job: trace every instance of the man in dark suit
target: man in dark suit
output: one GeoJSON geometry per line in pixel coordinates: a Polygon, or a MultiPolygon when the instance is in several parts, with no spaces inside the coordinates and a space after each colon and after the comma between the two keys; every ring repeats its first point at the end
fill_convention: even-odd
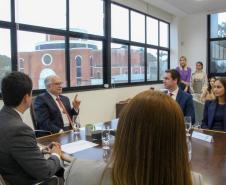
{"type": "Polygon", "coordinates": [[[29,126],[24,123],[21,117],[25,110],[29,108],[32,100],[32,82],[30,78],[26,75],[22,73],[18,72],[13,72],[3,78],[2,83],[1,90],[3,98],[4,105],[0,112],[0,173],[3,177],[3,179],[7,182],[6,184],[18,185],[33,184],[39,182],[48,178],[52,176],[60,169],[61,151],[59,144],[53,144],[51,148],[48,148],[51,154],[49,158],[45,159],[37,144],[34,132],[29,126]]]}
{"type": "Polygon", "coordinates": [[[191,95],[185,92],[178,87],[178,85],[180,82],[180,75],[178,71],[174,69],[170,69],[165,71],[165,74],[163,82],[165,87],[168,91],[168,95],[170,95],[173,99],[177,101],[181,108],[183,112],[184,116],[191,116],[192,123],[195,123],[195,114],[193,100],[191,95]]]}
{"type": "Polygon", "coordinates": [[[65,96],[61,95],[62,91],[62,83],[63,83],[60,77],[56,75],[51,75],[53,76],[49,76],[44,80],[47,92],[44,93],[37,96],[34,102],[34,110],[37,122],[38,128],[38,129],[50,131],[50,132],[55,133],[62,132],[66,130],[72,129],[73,119],[72,121],[73,116],[77,116],[79,112],[80,101],[78,100],[77,99],[77,94],[75,97],[73,101],[72,102],[73,107],[72,109],[70,103],[69,99],[65,96]]]}

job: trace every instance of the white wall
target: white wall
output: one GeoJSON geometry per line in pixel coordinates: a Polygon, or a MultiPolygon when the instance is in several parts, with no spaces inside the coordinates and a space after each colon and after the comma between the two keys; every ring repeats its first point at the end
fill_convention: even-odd
{"type": "MultiPolygon", "coordinates": [[[[195,67],[195,63],[198,61],[202,61],[204,64],[204,69],[206,69],[207,53],[207,16],[203,14],[201,15],[192,15],[184,17],[179,20],[179,25],[178,29],[180,34],[178,35],[179,43],[179,48],[178,53],[179,51],[179,56],[183,55],[187,57],[188,61],[188,65],[193,69],[194,72],[195,67]]],[[[171,40],[173,39],[172,37],[171,40]]]]}
{"type": "MultiPolygon", "coordinates": [[[[161,83],[160,85],[153,85],[137,86],[133,87],[117,88],[112,89],[96,90],[90,91],[78,92],[78,98],[81,100],[80,113],[79,115],[81,124],[84,125],[90,123],[96,123],[104,121],[108,121],[114,119],[116,114],[116,110],[115,106],[117,102],[131,98],[140,92],[147,90],[151,87],[162,88],[162,87],[161,83]]],[[[28,124],[29,126],[33,127],[32,124],[29,110],[28,110],[24,113],[23,118],[24,122],[28,124]]],[[[75,93],[66,93],[68,94],[64,94],[64,95],[69,97],[72,101],[73,100],[75,93]]],[[[2,99],[0,102],[0,107],[2,107],[3,103],[2,99]]]]}

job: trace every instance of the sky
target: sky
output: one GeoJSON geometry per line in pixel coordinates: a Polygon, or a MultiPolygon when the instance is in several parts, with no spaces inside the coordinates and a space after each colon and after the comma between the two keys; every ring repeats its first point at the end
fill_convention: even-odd
{"type": "MultiPolygon", "coordinates": [[[[65,29],[66,25],[66,0],[15,0],[16,13],[16,22],[30,24],[47,27],[57,28],[61,29],[65,29]]],[[[70,0],[70,28],[79,28],[85,31],[93,34],[102,35],[104,34],[103,25],[104,14],[103,11],[103,0],[70,0]]],[[[112,35],[118,38],[128,39],[128,10],[124,8],[112,5],[112,14],[115,16],[112,16],[112,35]]],[[[45,34],[33,33],[19,31],[18,36],[19,41],[18,46],[18,50],[23,51],[34,50],[36,43],[45,41],[45,34]]],[[[137,41],[144,42],[144,16],[141,14],[132,11],[132,40],[137,41]]],[[[9,31],[0,28],[0,52],[10,56],[9,31]]],[[[0,0],[0,7],[2,7],[0,13],[0,20],[10,21],[10,0],[0,0]]],[[[158,37],[157,29],[151,29],[152,26],[156,26],[156,24],[150,17],[147,21],[151,24],[148,27],[149,36],[153,35],[153,37],[148,37],[148,42],[151,38],[155,44],[158,37]]],[[[167,26],[164,22],[160,25],[162,29],[160,30],[161,37],[161,41],[163,45],[167,45],[167,37],[165,33],[167,32],[167,26]]]]}

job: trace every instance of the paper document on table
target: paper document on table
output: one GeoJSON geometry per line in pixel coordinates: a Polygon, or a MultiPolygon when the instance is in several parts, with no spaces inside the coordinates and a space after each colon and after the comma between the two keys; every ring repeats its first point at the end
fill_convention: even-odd
{"type": "Polygon", "coordinates": [[[210,135],[204,134],[199,132],[193,131],[192,136],[194,138],[209,142],[212,142],[213,141],[213,137],[210,135]]]}
{"type": "Polygon", "coordinates": [[[93,147],[97,146],[98,144],[93,143],[88,141],[83,140],[79,140],[79,141],[74,142],[62,145],[61,146],[62,151],[69,154],[73,154],[73,153],[87,149],[93,147]]]}

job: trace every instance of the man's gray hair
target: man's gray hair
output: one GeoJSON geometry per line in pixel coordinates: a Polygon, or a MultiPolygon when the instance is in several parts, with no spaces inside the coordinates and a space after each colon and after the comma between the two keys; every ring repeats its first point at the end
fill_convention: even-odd
{"type": "Polygon", "coordinates": [[[47,89],[48,89],[50,84],[52,83],[52,79],[57,76],[55,75],[49,75],[51,76],[47,76],[44,81],[45,87],[47,89]]]}

